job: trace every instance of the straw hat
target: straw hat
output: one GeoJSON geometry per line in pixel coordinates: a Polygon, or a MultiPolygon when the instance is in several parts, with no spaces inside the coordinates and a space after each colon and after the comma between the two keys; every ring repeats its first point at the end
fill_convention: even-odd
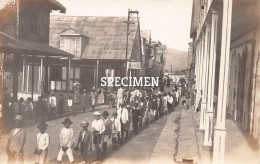
{"type": "Polygon", "coordinates": [[[101,115],[101,113],[97,111],[98,112],[94,112],[94,116],[101,115]]]}
{"type": "Polygon", "coordinates": [[[48,125],[43,121],[42,122],[41,121],[37,127],[39,129],[46,129],[48,125]]]}
{"type": "Polygon", "coordinates": [[[118,116],[117,111],[115,111],[111,114],[114,116],[117,116],[117,114],[118,116]]]}
{"type": "Polygon", "coordinates": [[[14,120],[23,121],[23,116],[21,115],[16,115],[14,120]]]}
{"type": "Polygon", "coordinates": [[[109,115],[108,111],[104,111],[102,115],[104,116],[108,116],[109,115]]]}
{"type": "Polygon", "coordinates": [[[89,124],[89,122],[85,120],[83,120],[80,125],[80,126],[84,127],[82,126],[88,126],[89,124]]]}
{"type": "Polygon", "coordinates": [[[64,118],[66,119],[62,122],[64,124],[68,122],[68,123],[72,124],[73,122],[69,119],[71,118],[66,117],[68,118],[64,118]]]}

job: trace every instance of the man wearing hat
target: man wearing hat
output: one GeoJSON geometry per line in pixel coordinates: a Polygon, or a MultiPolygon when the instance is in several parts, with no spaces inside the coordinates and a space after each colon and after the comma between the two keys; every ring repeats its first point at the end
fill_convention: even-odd
{"type": "Polygon", "coordinates": [[[120,121],[117,117],[118,113],[117,115],[117,111],[115,111],[112,113],[113,117],[112,119],[111,117],[111,123],[112,121],[111,128],[111,133],[112,133],[111,135],[112,139],[112,143],[114,151],[116,148],[117,150],[117,137],[119,132],[120,134],[120,121]]]}
{"type": "Polygon", "coordinates": [[[90,95],[91,100],[92,110],[93,112],[95,110],[96,98],[96,91],[95,87],[93,87],[91,92],[90,95]]]}
{"type": "Polygon", "coordinates": [[[92,141],[91,132],[89,131],[88,130],[89,123],[85,120],[81,122],[80,126],[82,126],[82,129],[79,134],[78,141],[78,142],[74,150],[78,150],[79,148],[79,144],[80,146],[80,150],[81,156],[83,160],[82,164],[83,163],[86,163],[88,159],[87,156],[88,149],[92,150],[92,141]]]}
{"type": "Polygon", "coordinates": [[[103,156],[103,154],[100,147],[101,142],[102,138],[103,133],[104,135],[105,129],[105,125],[103,120],[99,118],[101,117],[101,116],[100,112],[96,111],[98,112],[94,112],[95,119],[92,123],[91,130],[94,137],[93,138],[93,144],[95,144],[96,156],[97,156],[96,160],[101,160],[103,156]]]}
{"type": "Polygon", "coordinates": [[[64,125],[66,127],[61,129],[60,138],[60,146],[61,146],[59,154],[58,152],[57,162],[60,163],[61,163],[63,155],[66,153],[69,159],[70,163],[74,163],[74,158],[73,154],[72,149],[74,138],[73,130],[70,126],[73,122],[68,118],[64,118],[66,119],[62,122],[64,125]]]}
{"type": "Polygon", "coordinates": [[[43,121],[41,121],[37,127],[38,128],[40,132],[38,133],[36,138],[37,146],[35,149],[34,153],[35,155],[35,163],[38,164],[44,164],[47,157],[48,152],[49,140],[49,135],[50,134],[46,133],[46,130],[48,125],[43,121]]]}
{"type": "Polygon", "coordinates": [[[49,103],[49,111],[50,109],[49,114],[49,118],[50,120],[55,119],[57,103],[57,100],[55,96],[55,92],[53,91],[50,92],[49,103]]]}
{"type": "Polygon", "coordinates": [[[11,132],[8,139],[6,150],[8,157],[8,163],[23,163],[23,148],[25,144],[26,140],[26,133],[24,129],[22,128],[23,118],[21,115],[16,115],[15,119],[14,120],[14,125],[15,127],[11,132]]]}
{"type": "Polygon", "coordinates": [[[107,147],[107,143],[108,141],[111,137],[112,129],[111,130],[112,122],[109,118],[108,120],[108,116],[110,114],[106,111],[104,111],[102,115],[103,115],[103,118],[105,126],[105,131],[102,137],[102,144],[103,154],[106,154],[107,147]]]}
{"type": "Polygon", "coordinates": [[[84,114],[85,112],[87,107],[88,101],[88,97],[86,89],[84,89],[83,92],[82,99],[81,97],[81,102],[83,110],[84,114]]]}

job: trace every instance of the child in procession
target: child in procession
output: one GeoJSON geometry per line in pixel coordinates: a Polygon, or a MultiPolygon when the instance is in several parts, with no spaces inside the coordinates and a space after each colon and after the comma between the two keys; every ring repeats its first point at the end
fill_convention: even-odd
{"type": "Polygon", "coordinates": [[[61,123],[63,123],[65,127],[61,129],[60,138],[60,146],[61,146],[60,150],[58,154],[57,161],[57,163],[61,163],[63,156],[66,153],[69,159],[70,163],[74,163],[74,158],[72,150],[73,142],[74,142],[74,138],[73,129],[70,127],[73,122],[68,118],[64,118],[66,119],[61,123]]]}
{"type": "Polygon", "coordinates": [[[37,127],[38,128],[40,132],[38,133],[36,138],[37,140],[37,147],[36,147],[34,152],[35,158],[35,164],[44,164],[46,162],[46,158],[47,158],[49,144],[50,138],[48,133],[46,133],[47,127],[48,125],[43,121],[41,121],[37,127]]]}
{"type": "Polygon", "coordinates": [[[117,138],[118,134],[120,131],[120,121],[121,120],[117,119],[117,111],[115,111],[112,113],[113,117],[111,120],[112,124],[111,125],[111,131],[112,129],[111,133],[112,141],[113,149],[116,150],[117,148],[117,140],[118,142],[117,138]]]}
{"type": "Polygon", "coordinates": [[[74,150],[76,150],[74,151],[80,150],[80,152],[83,162],[82,160],[82,164],[84,164],[88,162],[88,158],[87,153],[89,148],[91,152],[92,150],[92,137],[91,133],[88,129],[89,123],[85,120],[83,121],[82,121],[80,125],[82,128],[82,129],[79,134],[78,141],[78,142],[74,150]]]}
{"type": "Polygon", "coordinates": [[[108,141],[111,137],[112,131],[111,127],[112,125],[112,121],[108,118],[109,114],[107,111],[104,111],[103,114],[102,114],[105,126],[105,130],[102,137],[102,146],[103,154],[106,154],[107,147],[107,143],[108,141]]]}

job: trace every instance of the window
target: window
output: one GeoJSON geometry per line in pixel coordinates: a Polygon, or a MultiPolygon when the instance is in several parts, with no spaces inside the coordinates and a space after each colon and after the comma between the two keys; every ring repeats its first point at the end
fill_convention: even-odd
{"type": "Polygon", "coordinates": [[[67,36],[64,35],[60,36],[60,49],[72,54],[74,54],[76,57],[80,57],[81,55],[81,36],[71,35],[73,36],[67,36]]]}

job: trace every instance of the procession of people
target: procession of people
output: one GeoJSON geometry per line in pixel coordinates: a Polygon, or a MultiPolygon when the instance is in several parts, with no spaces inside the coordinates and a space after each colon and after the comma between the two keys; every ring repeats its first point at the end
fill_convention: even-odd
{"type": "MultiPolygon", "coordinates": [[[[112,140],[112,149],[116,151],[119,146],[124,144],[130,138],[138,134],[143,129],[168,114],[174,111],[175,106],[179,103],[181,89],[180,89],[174,85],[171,91],[167,92],[158,91],[151,87],[127,88],[119,87],[114,97],[113,107],[109,102],[109,107],[113,108],[112,112],[105,111],[101,113],[95,109],[96,101],[96,91],[93,86],[90,96],[87,96],[85,89],[84,91],[82,105],[84,112],[86,112],[87,99],[90,98],[91,106],[91,111],[95,118],[92,123],[88,122],[88,118],[82,120],[80,125],[82,129],[77,136],[71,126],[74,122],[68,117],[61,123],[65,126],[60,130],[60,149],[57,153],[57,163],[61,163],[64,155],[67,154],[70,163],[75,163],[74,154],[76,152],[80,152],[82,164],[91,162],[87,152],[92,151],[92,145],[95,147],[96,157],[95,161],[103,160],[107,152],[109,140],[112,140]],[[75,137],[78,136],[77,142],[75,142],[75,137]],[[89,131],[89,125],[92,125],[89,131]]],[[[42,164],[46,162],[50,140],[50,136],[46,131],[48,126],[46,122],[48,120],[55,119],[56,114],[64,112],[61,108],[61,102],[58,104],[54,92],[51,92],[50,97],[47,99],[40,97],[39,98],[36,104],[38,126],[39,132],[35,138],[37,144],[34,152],[35,158],[35,163],[42,164]],[[50,112],[47,118],[38,118],[44,114],[43,108],[44,104],[49,106],[50,112]],[[58,108],[58,113],[56,111],[56,106],[60,106],[58,108]]],[[[19,105],[23,105],[23,100],[20,100],[18,105],[12,104],[16,110],[14,129],[11,132],[8,141],[6,151],[8,155],[8,159],[9,163],[13,163],[18,162],[22,163],[23,159],[23,148],[26,143],[26,133],[22,126],[30,116],[29,114],[24,115],[20,111],[19,105]],[[22,139],[17,140],[18,137],[22,139]]],[[[104,95],[99,95],[98,100],[102,102],[104,98],[104,95]]],[[[99,89],[100,93],[104,94],[104,89],[99,89]]],[[[62,95],[59,99],[63,99],[62,95]]],[[[24,108],[28,108],[25,104],[24,108]]]]}

